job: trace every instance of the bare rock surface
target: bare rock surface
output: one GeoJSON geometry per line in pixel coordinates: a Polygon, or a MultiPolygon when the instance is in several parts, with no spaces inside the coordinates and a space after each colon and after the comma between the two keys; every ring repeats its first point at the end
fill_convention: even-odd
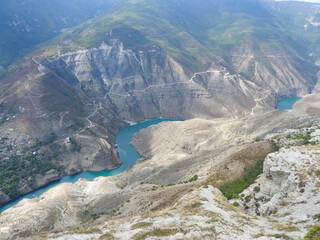
{"type": "MultiPolygon", "coordinates": [[[[235,120],[211,120],[197,119],[181,122],[165,122],[143,130],[134,136],[133,142],[143,157],[140,162],[127,171],[115,177],[101,177],[92,182],[81,180],[74,184],[65,183],[51,189],[38,198],[28,200],[24,200],[17,205],[7,210],[0,215],[0,236],[5,239],[18,238],[22,236],[35,236],[39,231],[50,233],[51,228],[77,239],[84,236],[67,231],[80,226],[85,229],[96,228],[100,229],[102,235],[111,232],[117,239],[129,239],[138,234],[142,234],[147,231],[151,231],[151,227],[140,231],[134,224],[144,221],[156,223],[155,227],[163,229],[170,229],[170,237],[177,238],[193,239],[202,236],[215,237],[219,239],[230,239],[230,237],[238,236],[243,239],[252,239],[254,234],[268,236],[280,231],[274,228],[267,217],[254,217],[230,205],[228,201],[215,188],[204,189],[200,186],[208,182],[219,182],[233,179],[239,176],[239,170],[254,163],[256,152],[251,159],[253,149],[268,153],[268,142],[252,142],[255,138],[268,135],[272,132],[307,121],[308,115],[303,116],[295,110],[288,111],[276,111],[235,120]],[[232,220],[233,214],[238,215],[239,221],[245,221],[244,230],[232,220]],[[174,226],[186,226],[184,231],[176,231],[174,226]],[[186,211],[189,207],[191,216],[185,217],[186,211]],[[201,211],[200,215],[195,214],[193,209],[201,211]],[[196,175],[198,176],[196,181],[190,180],[196,175]],[[232,227],[233,231],[222,231],[232,227]],[[252,234],[248,235],[249,227],[252,234]],[[201,204],[196,203],[197,198],[201,204]],[[221,226],[219,218],[221,213],[221,226]],[[190,227],[196,225],[197,229],[190,227]],[[213,231],[213,226],[218,230],[213,231]],[[226,177],[222,181],[221,176],[226,177]],[[113,228],[119,229],[114,232],[113,228]]],[[[302,229],[299,236],[304,234],[307,229],[299,225],[302,229]]],[[[86,237],[95,236],[93,232],[86,237]]],[[[288,192],[293,188],[287,187],[288,192]]],[[[281,156],[286,154],[279,152],[281,156]]],[[[294,232],[288,235],[294,236],[294,232]]]]}

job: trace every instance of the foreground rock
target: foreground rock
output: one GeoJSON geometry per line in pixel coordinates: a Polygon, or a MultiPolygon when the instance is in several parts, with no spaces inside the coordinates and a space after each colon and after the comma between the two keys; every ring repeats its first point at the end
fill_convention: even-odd
{"type": "Polygon", "coordinates": [[[249,206],[252,212],[264,215],[276,214],[280,219],[286,219],[298,224],[302,222],[305,227],[305,223],[314,224],[317,219],[317,214],[318,195],[320,184],[319,174],[320,170],[319,166],[320,162],[320,151],[318,146],[309,146],[307,147],[294,147],[281,149],[280,152],[269,154],[264,163],[264,172],[257,181],[257,183],[252,185],[248,190],[244,191],[244,205],[249,206]]]}

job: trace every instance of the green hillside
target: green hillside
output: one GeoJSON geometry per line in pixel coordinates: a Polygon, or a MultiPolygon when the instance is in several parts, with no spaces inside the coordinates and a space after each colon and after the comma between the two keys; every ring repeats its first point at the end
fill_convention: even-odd
{"type": "Polygon", "coordinates": [[[267,0],[266,5],[269,11],[277,17],[279,21],[290,34],[298,36],[300,40],[304,42],[308,49],[308,52],[320,57],[320,26],[312,25],[309,21],[316,23],[320,23],[320,14],[317,9],[319,8],[317,4],[298,2],[279,2],[271,1],[267,0]]]}
{"type": "Polygon", "coordinates": [[[5,67],[17,59],[22,57],[27,53],[35,49],[36,45],[48,40],[53,37],[58,35],[62,32],[91,18],[113,6],[119,1],[117,0],[70,0],[66,1],[56,0],[30,0],[26,1],[22,0],[2,0],[0,3],[0,54],[1,52],[0,66],[5,67]]]}
{"type": "MultiPolygon", "coordinates": [[[[71,51],[83,47],[87,48],[99,46],[103,42],[116,38],[121,40],[127,48],[134,50],[143,50],[153,44],[157,44],[179,60],[190,70],[206,69],[213,58],[218,56],[226,59],[235,47],[242,46],[251,50],[258,56],[264,50],[271,52],[284,52],[304,58],[308,58],[308,43],[302,40],[296,35],[286,29],[278,17],[271,13],[261,1],[251,0],[197,0],[193,1],[185,0],[131,0],[120,3],[117,7],[111,9],[104,14],[74,28],[61,36],[60,40],[73,40],[63,47],[61,51],[71,51]]],[[[54,56],[58,53],[56,47],[51,47],[48,52],[49,56],[54,56]]]]}

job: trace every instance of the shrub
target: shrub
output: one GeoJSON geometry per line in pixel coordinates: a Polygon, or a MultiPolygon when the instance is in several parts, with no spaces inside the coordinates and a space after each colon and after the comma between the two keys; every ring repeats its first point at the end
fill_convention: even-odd
{"type": "Polygon", "coordinates": [[[197,180],[198,179],[198,175],[194,175],[193,177],[188,180],[188,182],[192,182],[197,180]]]}
{"type": "Polygon", "coordinates": [[[254,190],[256,193],[260,192],[260,187],[256,186],[255,188],[254,186],[254,190]]]}
{"type": "Polygon", "coordinates": [[[280,147],[274,142],[276,141],[271,140],[270,142],[272,146],[273,150],[273,152],[275,152],[279,151],[280,147]]]}
{"type": "Polygon", "coordinates": [[[236,207],[239,207],[240,206],[238,202],[233,202],[233,204],[232,205],[236,207]]]}
{"type": "Polygon", "coordinates": [[[219,188],[220,190],[227,199],[238,198],[239,198],[239,193],[240,193],[246,188],[252,184],[253,184],[258,175],[260,175],[263,171],[263,160],[258,160],[254,167],[253,166],[245,170],[245,173],[242,179],[238,179],[232,182],[226,183],[220,186],[219,188]]]}
{"type": "Polygon", "coordinates": [[[288,240],[289,240],[293,239],[288,236],[284,234],[275,234],[270,236],[273,236],[271,237],[278,238],[288,240]]]}

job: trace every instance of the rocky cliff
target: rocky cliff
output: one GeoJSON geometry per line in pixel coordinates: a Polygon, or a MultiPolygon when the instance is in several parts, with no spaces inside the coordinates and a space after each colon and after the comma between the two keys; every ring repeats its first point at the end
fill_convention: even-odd
{"type": "MultiPolygon", "coordinates": [[[[267,155],[273,149],[268,140],[255,142],[256,137],[265,136],[276,141],[276,136],[282,136],[285,140],[288,132],[294,132],[289,127],[314,124],[313,128],[318,129],[319,119],[311,118],[307,115],[302,116],[297,110],[289,111],[276,111],[235,120],[211,120],[195,119],[182,122],[169,122],[147,128],[134,136],[133,142],[143,157],[140,162],[126,172],[116,176],[107,178],[101,177],[92,182],[81,180],[74,184],[65,183],[49,190],[39,198],[24,201],[2,213],[0,217],[0,236],[5,239],[18,238],[31,239],[37,236],[46,239],[56,238],[95,239],[102,237],[109,237],[117,239],[145,238],[160,235],[168,238],[201,239],[275,239],[279,235],[299,239],[305,235],[310,225],[317,222],[311,213],[317,211],[317,204],[313,201],[317,199],[318,183],[317,171],[318,161],[317,146],[311,145],[279,150],[280,152],[267,155]],[[248,204],[250,213],[232,205],[234,200],[230,204],[218,189],[208,185],[221,183],[240,177],[242,169],[253,164],[257,158],[265,158],[264,173],[257,182],[246,191],[255,195],[250,199],[254,202],[248,204]],[[273,203],[278,207],[269,217],[256,215],[256,204],[258,200],[262,211],[264,204],[273,203]],[[267,194],[270,199],[264,202],[260,202],[258,194],[267,194]],[[307,206],[308,211],[298,212],[299,206],[307,206]],[[260,184],[260,193],[253,189],[260,184]]],[[[319,131],[315,129],[311,140],[315,140],[319,131]]],[[[266,213],[271,213],[266,207],[266,213]]]]}
{"type": "Polygon", "coordinates": [[[231,56],[232,67],[237,69],[238,74],[231,71],[226,62],[213,60],[208,71],[192,73],[173,56],[165,52],[161,47],[154,45],[147,50],[135,52],[129,49],[124,48],[123,44],[117,40],[112,40],[108,44],[104,43],[98,48],[70,53],[61,56],[57,59],[46,60],[44,64],[71,85],[81,90],[91,99],[109,104],[111,109],[121,118],[133,121],[159,117],[184,118],[200,117],[204,118],[217,117],[236,117],[274,107],[277,99],[287,96],[303,95],[309,92],[313,85],[312,79],[308,76],[301,74],[294,66],[295,60],[283,54],[278,56],[265,52],[262,57],[256,56],[252,53],[242,53],[234,52],[231,56]],[[261,59],[268,62],[270,69],[266,68],[261,59]],[[247,74],[253,74],[253,78],[249,80],[247,74]]]}

